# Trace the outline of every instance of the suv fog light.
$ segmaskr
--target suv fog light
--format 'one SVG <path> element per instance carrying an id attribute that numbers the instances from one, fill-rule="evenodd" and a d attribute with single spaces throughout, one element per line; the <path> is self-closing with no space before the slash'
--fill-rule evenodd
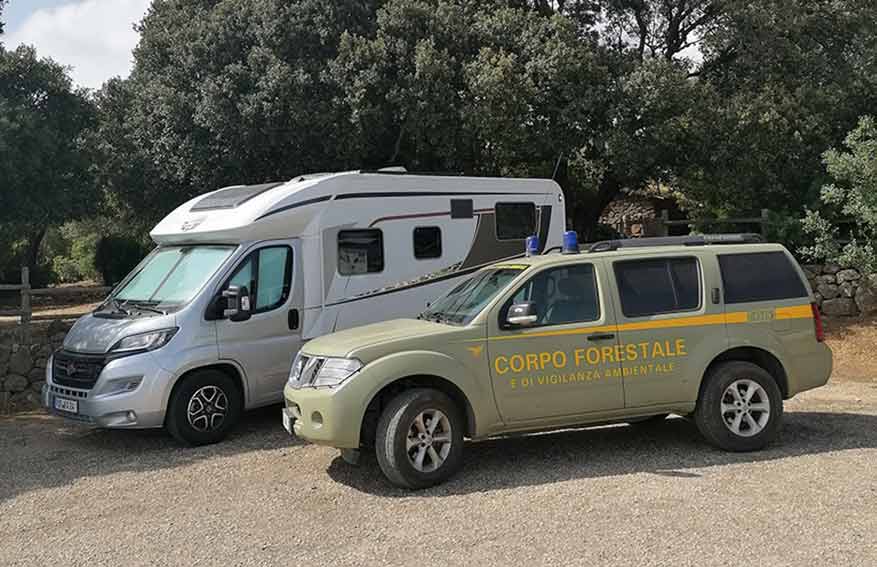
<path id="1" fill-rule="evenodd" d="M 311 420 L 314 426 L 314 427 L 319 428 L 323 425 L 323 417 L 319 412 L 315 411 L 314 411 L 311 416 Z"/>

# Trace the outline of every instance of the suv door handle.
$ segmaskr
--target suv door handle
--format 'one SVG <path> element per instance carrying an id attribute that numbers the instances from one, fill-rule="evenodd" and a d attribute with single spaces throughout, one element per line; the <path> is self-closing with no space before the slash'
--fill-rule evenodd
<path id="1" fill-rule="evenodd" d="M 598 333 L 596 334 L 591 334 L 586 337 L 588 341 L 597 341 L 615 339 L 615 333 Z"/>

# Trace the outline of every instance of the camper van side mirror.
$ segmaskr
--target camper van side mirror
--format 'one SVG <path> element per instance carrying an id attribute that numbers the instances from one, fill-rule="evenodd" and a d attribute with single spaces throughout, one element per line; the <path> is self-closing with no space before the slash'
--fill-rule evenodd
<path id="1" fill-rule="evenodd" d="M 223 316 L 234 322 L 239 322 L 248 320 L 251 316 L 251 308 L 249 292 L 245 286 L 238 286 L 232 285 L 222 292 L 222 296 L 226 302 L 226 307 L 223 312 Z"/>
<path id="2" fill-rule="evenodd" d="M 509 326 L 520 327 L 525 327 L 534 325 L 538 319 L 538 313 L 536 303 L 530 301 L 511 305 L 507 313 L 506 321 Z"/>

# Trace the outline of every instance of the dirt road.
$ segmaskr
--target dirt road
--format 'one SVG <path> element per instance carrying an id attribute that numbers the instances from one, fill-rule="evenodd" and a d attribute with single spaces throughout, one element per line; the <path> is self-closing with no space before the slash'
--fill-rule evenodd
<path id="1" fill-rule="evenodd" d="M 446 486 L 411 494 L 388 487 L 373 461 L 354 469 L 341 461 L 334 450 L 299 443 L 281 431 L 277 407 L 249 415 L 241 431 L 225 444 L 199 449 L 181 448 L 162 433 L 93 431 L 39 415 L 0 419 L 0 565 L 382 565 L 610 565 L 750 565 L 877 564 L 877 384 L 840 382 L 789 401 L 781 442 L 757 454 L 726 454 L 706 446 L 691 423 L 676 418 L 649 428 L 618 426 L 469 444 L 463 472 Z"/>

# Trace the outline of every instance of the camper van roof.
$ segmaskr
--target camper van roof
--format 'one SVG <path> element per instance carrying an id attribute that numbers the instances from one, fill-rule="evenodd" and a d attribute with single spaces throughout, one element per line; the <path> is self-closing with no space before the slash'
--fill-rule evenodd
<path id="1" fill-rule="evenodd" d="M 390 197 L 464 197 L 470 195 L 542 195 L 561 190 L 551 180 L 537 179 L 470 177 L 410 173 L 400 170 L 355 171 L 301 175 L 285 182 L 230 186 L 200 195 L 178 207 L 155 226 L 150 235 L 158 243 L 224 242 L 230 243 L 304 235 L 310 222 L 322 209 L 312 206 L 334 200 L 348 200 Z"/>

